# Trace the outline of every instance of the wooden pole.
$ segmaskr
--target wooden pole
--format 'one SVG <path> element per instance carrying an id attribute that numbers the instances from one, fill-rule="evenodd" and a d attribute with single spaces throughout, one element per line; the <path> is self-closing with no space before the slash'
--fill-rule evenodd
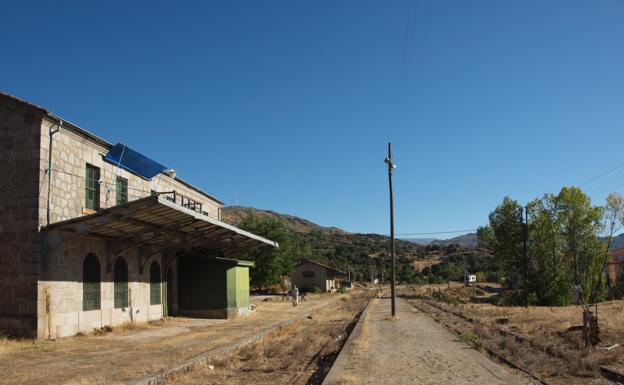
<path id="1" fill-rule="evenodd" d="M 390 211 L 390 238 L 391 260 L 391 312 L 392 316 L 396 316 L 396 297 L 395 286 L 396 278 L 395 253 L 394 230 L 394 221 L 393 198 L 393 182 L 392 171 L 395 167 L 392 161 L 391 143 L 388 143 L 388 155 L 385 161 L 388 167 L 389 189 Z"/>

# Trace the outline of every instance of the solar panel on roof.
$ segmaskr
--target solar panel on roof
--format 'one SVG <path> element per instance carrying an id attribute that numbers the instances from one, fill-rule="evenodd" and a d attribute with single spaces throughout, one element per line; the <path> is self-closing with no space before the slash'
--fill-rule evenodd
<path id="1" fill-rule="evenodd" d="M 165 171 L 167 167 L 120 143 L 118 143 L 106 154 L 105 159 L 110 162 L 128 171 L 139 175 L 145 178 L 150 179 L 156 175 Z"/>

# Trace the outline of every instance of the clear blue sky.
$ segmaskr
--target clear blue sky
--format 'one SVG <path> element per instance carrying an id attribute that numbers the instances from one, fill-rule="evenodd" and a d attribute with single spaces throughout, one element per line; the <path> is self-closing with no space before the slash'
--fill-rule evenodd
<path id="1" fill-rule="evenodd" d="M 390 1 L 242 1 L 162 2 L 66 1 L 46 2 L 4 0 L 0 16 L 0 89 L 49 109 L 112 142 L 121 141 L 177 170 L 179 175 L 223 199 L 228 204 L 238 203 L 298 215 L 323 224 L 361 232 L 387 233 L 387 179 L 384 162 L 387 141 L 395 142 L 397 233 L 470 229 L 487 222 L 487 215 L 506 194 L 525 202 L 546 192 L 557 192 L 563 185 L 580 184 L 624 162 L 624 0 L 582 1 L 412 0 Z M 599 203 L 610 189 L 624 190 L 624 167 L 584 186 Z"/>

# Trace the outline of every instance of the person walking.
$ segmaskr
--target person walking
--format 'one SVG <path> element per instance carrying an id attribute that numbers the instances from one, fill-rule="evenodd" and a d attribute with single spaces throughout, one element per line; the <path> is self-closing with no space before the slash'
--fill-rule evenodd
<path id="1" fill-rule="evenodd" d="M 299 296 L 299 290 L 296 285 L 294 285 L 292 291 L 291 296 L 292 294 L 292 300 L 293 306 L 298 306 Z"/>

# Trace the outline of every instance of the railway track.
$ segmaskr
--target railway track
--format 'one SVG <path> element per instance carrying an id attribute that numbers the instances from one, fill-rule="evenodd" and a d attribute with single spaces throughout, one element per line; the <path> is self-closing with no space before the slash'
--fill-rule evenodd
<path id="1" fill-rule="evenodd" d="M 485 329 L 491 334 L 513 339 L 525 349 L 530 349 L 531 357 L 543 363 L 548 362 L 552 365 L 564 370 L 558 374 L 569 371 L 570 365 L 578 364 L 579 356 L 573 357 L 551 346 L 542 344 L 528 337 L 504 328 L 494 327 L 467 316 L 459 312 L 449 309 L 435 302 L 427 300 L 411 300 L 411 304 L 421 311 L 434 316 L 437 322 L 459 335 L 474 331 L 477 327 Z M 494 341 L 485 340 L 483 348 L 489 355 L 505 364 L 526 374 L 543 385 L 556 385 L 561 384 L 570 385 L 576 383 L 586 383 L 586 379 L 572 376 L 568 377 L 558 377 L 546 380 L 544 373 L 538 373 L 538 370 L 528 368 L 510 355 Z M 604 383 L 624 383 L 624 375 L 605 366 L 593 365 L 592 369 L 602 375 Z"/>

